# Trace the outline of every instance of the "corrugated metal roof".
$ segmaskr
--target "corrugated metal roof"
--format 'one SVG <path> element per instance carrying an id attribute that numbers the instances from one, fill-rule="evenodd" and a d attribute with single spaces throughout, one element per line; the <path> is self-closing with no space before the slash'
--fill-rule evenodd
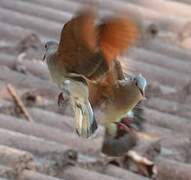
<path id="1" fill-rule="evenodd" d="M 73 131 L 73 119 L 65 113 L 66 109 L 58 108 L 56 103 L 57 87 L 49 80 L 47 67 L 41 63 L 43 44 L 48 39 L 58 39 L 63 23 L 70 19 L 79 8 L 89 1 L 83 0 L 34 0 L 28 1 L 16 0 L 0 0 L 0 7 L 0 123 L 0 179 L 10 179 L 53 180 L 59 179 L 72 180 L 85 179 L 89 180 L 104 179 L 113 180 L 117 179 L 132 180 L 142 180 L 150 179 L 124 169 L 110 164 L 100 171 L 98 167 L 89 167 L 88 162 L 95 161 L 101 146 L 103 133 L 101 128 L 96 138 L 89 140 L 80 139 Z M 161 153 L 157 159 L 159 174 L 157 180 L 171 179 L 184 180 L 191 179 L 191 143 L 190 138 L 191 124 L 191 51 L 191 30 L 184 30 L 191 21 L 191 5 L 189 0 L 168 0 L 157 0 L 153 1 L 147 0 L 105 0 L 100 2 L 100 15 L 122 11 L 129 12 L 139 22 L 143 37 L 139 46 L 131 49 L 124 64 L 128 61 L 137 72 L 143 73 L 150 82 L 149 97 L 145 103 L 145 111 L 144 115 L 146 119 L 145 127 L 147 131 L 161 138 Z M 17 92 L 22 99 L 34 121 L 28 122 L 15 110 L 15 106 L 9 93 L 6 88 L 7 82 L 15 86 Z M 85 155 L 83 161 L 85 165 L 79 164 L 75 161 L 75 154 L 71 149 L 76 150 L 81 155 Z M 51 154 L 57 155 L 54 159 Z"/>

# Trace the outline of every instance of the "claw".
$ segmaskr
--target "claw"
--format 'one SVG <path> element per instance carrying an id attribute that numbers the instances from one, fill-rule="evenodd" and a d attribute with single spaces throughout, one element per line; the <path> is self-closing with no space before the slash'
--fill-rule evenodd
<path id="1" fill-rule="evenodd" d="M 120 122 L 117 123 L 117 127 L 118 131 L 116 138 L 118 138 L 125 135 L 127 133 L 133 136 L 135 136 L 133 131 L 132 120 L 130 118 L 126 117 L 122 118 Z"/>
<path id="2" fill-rule="evenodd" d="M 130 128 L 132 124 L 132 122 L 131 118 L 127 117 L 123 117 L 125 118 L 122 118 L 120 122 L 129 127 Z"/>
<path id="3" fill-rule="evenodd" d="M 62 91 L 58 96 L 58 106 L 63 106 L 64 104 L 64 97 Z"/>

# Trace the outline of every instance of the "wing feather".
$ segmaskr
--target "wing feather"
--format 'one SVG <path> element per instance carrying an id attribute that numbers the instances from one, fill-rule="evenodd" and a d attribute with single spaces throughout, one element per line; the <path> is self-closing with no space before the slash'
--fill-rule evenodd
<path id="1" fill-rule="evenodd" d="M 86 76 L 89 76 L 93 70 L 91 69 L 95 68 L 95 64 L 98 62 L 99 64 L 99 59 L 95 60 L 96 48 L 97 47 L 96 40 L 97 39 L 94 22 L 95 24 L 95 14 L 93 11 L 87 10 L 83 10 L 85 11 L 82 11 L 75 17 L 65 24 L 62 30 L 58 49 L 57 53 L 60 66 L 63 64 L 66 69 L 70 72 L 82 74 Z"/>
<path id="2" fill-rule="evenodd" d="M 105 56 L 108 63 L 109 63 L 117 58 L 116 57 L 122 53 L 130 47 L 135 41 L 138 37 L 138 28 L 134 21 L 126 17 L 115 17 L 113 18 L 107 19 L 102 22 L 98 27 L 99 44 L 101 49 Z"/>

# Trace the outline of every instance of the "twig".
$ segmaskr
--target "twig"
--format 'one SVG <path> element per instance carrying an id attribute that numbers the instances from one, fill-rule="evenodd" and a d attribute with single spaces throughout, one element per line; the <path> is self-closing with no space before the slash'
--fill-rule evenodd
<path id="1" fill-rule="evenodd" d="M 10 84 L 9 85 L 8 83 L 7 88 L 10 94 L 15 102 L 17 106 L 17 108 L 18 106 L 21 112 L 22 112 L 26 119 L 26 120 L 31 121 L 32 121 L 32 118 L 29 114 L 27 110 L 19 96 L 18 96 L 14 87 Z"/>

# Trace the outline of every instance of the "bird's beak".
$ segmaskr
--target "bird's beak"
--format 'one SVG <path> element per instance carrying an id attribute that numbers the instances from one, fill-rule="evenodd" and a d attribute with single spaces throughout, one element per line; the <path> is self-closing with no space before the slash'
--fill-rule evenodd
<path id="1" fill-rule="evenodd" d="M 145 90 L 144 92 L 143 90 L 139 88 L 139 90 L 142 96 L 142 100 L 146 100 L 147 99 L 145 94 Z"/>
<path id="2" fill-rule="evenodd" d="M 140 87 L 139 90 L 142 96 L 145 97 L 145 93 Z"/>
<path id="3" fill-rule="evenodd" d="M 137 82 L 137 86 L 143 98 L 144 100 L 145 98 L 145 91 L 147 84 L 147 82 L 145 78 L 140 74 L 139 75 L 135 77 L 135 78 Z"/>
<path id="4" fill-rule="evenodd" d="M 46 54 L 44 54 L 43 58 L 43 62 L 44 62 L 46 58 Z"/>

